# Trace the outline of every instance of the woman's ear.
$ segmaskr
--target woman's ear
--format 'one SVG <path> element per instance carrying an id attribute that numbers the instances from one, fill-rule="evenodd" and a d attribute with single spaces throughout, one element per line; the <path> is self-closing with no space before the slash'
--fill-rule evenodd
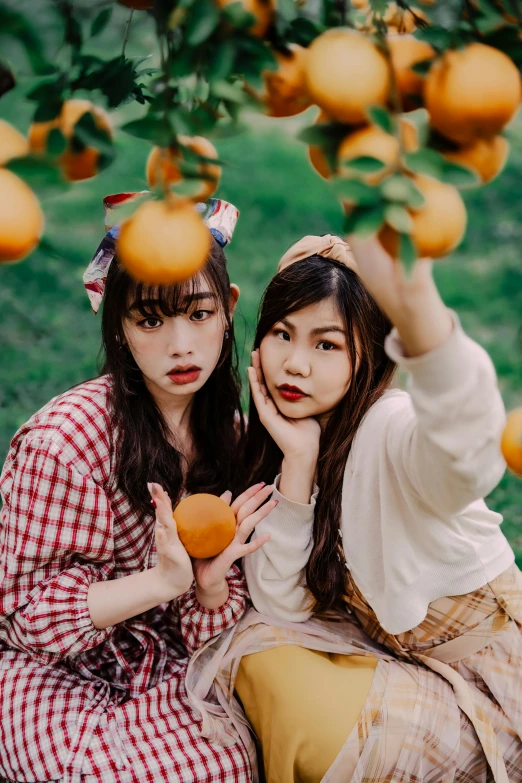
<path id="1" fill-rule="evenodd" d="M 229 304 L 230 318 L 232 318 L 234 314 L 238 300 L 240 295 L 240 291 L 239 287 L 235 284 L 230 284 L 230 295 Z"/>

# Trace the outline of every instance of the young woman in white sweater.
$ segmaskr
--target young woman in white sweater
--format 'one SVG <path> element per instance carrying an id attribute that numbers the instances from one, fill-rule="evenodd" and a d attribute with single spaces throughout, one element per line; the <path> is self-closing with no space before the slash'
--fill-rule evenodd
<path id="1" fill-rule="evenodd" d="M 259 642 L 241 660 L 235 688 L 263 746 L 266 777 L 271 782 L 319 781 L 349 737 L 324 781 L 439 780 L 522 780 L 522 579 L 509 544 L 500 530 L 501 516 L 488 509 L 483 499 L 496 485 L 506 469 L 498 446 L 505 414 L 493 366 L 485 351 L 464 334 L 456 315 L 446 308 L 433 281 L 431 260 L 419 260 L 409 278 L 375 240 L 353 240 L 352 249 L 338 236 L 306 237 L 285 253 L 263 299 L 250 372 L 252 393 L 246 463 L 251 470 L 247 483 L 277 477 L 274 496 L 279 500 L 278 517 L 270 515 L 257 526 L 253 536 L 271 535 L 267 544 L 244 562 L 251 599 L 262 620 L 290 633 L 288 623 L 309 623 L 318 613 L 342 607 L 373 641 L 410 667 L 410 679 L 394 690 L 377 677 L 379 653 L 363 660 L 302 649 L 300 641 Z M 451 707 L 437 730 L 419 728 L 428 713 L 440 711 L 450 687 L 461 715 L 460 756 L 448 762 L 451 752 L 442 735 L 451 722 Z M 396 366 L 407 373 L 407 392 L 390 386 Z M 426 678 L 412 699 L 406 694 L 416 676 Z M 313 747 L 314 762 L 302 760 L 305 747 Z M 473 740 L 464 737 L 466 720 L 472 727 Z"/>

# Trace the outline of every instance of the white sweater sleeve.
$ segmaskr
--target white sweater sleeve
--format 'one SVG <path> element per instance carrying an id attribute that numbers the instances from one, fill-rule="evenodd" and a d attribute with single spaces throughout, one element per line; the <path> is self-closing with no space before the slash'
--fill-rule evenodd
<path id="1" fill-rule="evenodd" d="M 493 365 L 487 353 L 464 333 L 457 315 L 453 312 L 454 328 L 446 342 L 430 353 L 414 358 L 406 358 L 397 330 L 393 329 L 386 341 L 386 351 L 409 375 L 407 385 L 409 394 L 408 407 L 401 415 L 391 416 L 385 424 L 387 454 L 403 486 L 410 488 L 422 501 L 443 515 L 452 515 L 490 493 L 500 480 L 506 468 L 499 446 L 505 419 L 505 412 Z M 370 428 L 360 434 L 372 440 Z M 374 436 L 382 438 L 382 430 Z"/>
<path id="2" fill-rule="evenodd" d="M 309 504 L 302 504 L 288 500 L 278 490 L 280 475 L 275 482 L 273 497 L 279 501 L 276 507 L 255 529 L 253 536 L 257 537 L 270 532 L 271 538 L 262 548 L 245 558 L 243 565 L 249 591 L 253 605 L 259 612 L 280 619 L 296 622 L 304 621 L 311 616 L 313 600 L 311 595 L 304 585 L 304 570 L 311 553 L 313 542 L 313 528 L 315 504 L 318 490 L 314 486 L 314 493 Z"/>

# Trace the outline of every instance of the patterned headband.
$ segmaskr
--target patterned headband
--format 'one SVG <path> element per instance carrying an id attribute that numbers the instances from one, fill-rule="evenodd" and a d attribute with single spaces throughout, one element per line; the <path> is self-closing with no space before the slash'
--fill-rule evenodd
<path id="1" fill-rule="evenodd" d="M 116 243 L 120 228 L 118 224 L 111 226 L 111 215 L 116 207 L 145 195 L 149 191 L 143 191 L 134 193 L 123 193 L 106 196 L 103 201 L 106 233 L 83 275 L 84 284 L 94 313 L 98 312 L 104 293 L 108 271 L 116 252 Z M 225 247 L 231 240 L 239 214 L 238 210 L 231 203 L 218 199 L 212 198 L 206 203 L 198 203 L 194 206 L 202 216 L 210 231 L 221 247 Z"/>

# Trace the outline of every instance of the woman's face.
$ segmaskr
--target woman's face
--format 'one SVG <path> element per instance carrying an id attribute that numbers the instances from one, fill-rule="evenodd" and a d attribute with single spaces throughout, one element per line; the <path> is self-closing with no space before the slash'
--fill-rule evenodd
<path id="1" fill-rule="evenodd" d="M 151 300 L 151 315 L 147 317 L 131 302 L 129 315 L 124 322 L 123 329 L 126 341 L 136 363 L 143 374 L 147 386 L 155 398 L 166 402 L 173 397 L 181 398 L 194 395 L 205 384 L 217 365 L 223 345 L 226 321 L 219 299 L 203 276 L 194 286 L 196 293 L 188 296 L 180 313 L 174 316 L 163 316 Z M 231 318 L 239 295 L 238 286 L 231 285 L 230 312 Z"/>
<path id="2" fill-rule="evenodd" d="M 351 367 L 347 344 L 346 327 L 333 298 L 329 298 L 308 307 L 290 314 L 274 325 L 260 343 L 260 359 L 267 387 L 279 410 L 288 418 L 321 417 L 327 416 L 340 402 L 348 390 L 351 378 Z"/>

